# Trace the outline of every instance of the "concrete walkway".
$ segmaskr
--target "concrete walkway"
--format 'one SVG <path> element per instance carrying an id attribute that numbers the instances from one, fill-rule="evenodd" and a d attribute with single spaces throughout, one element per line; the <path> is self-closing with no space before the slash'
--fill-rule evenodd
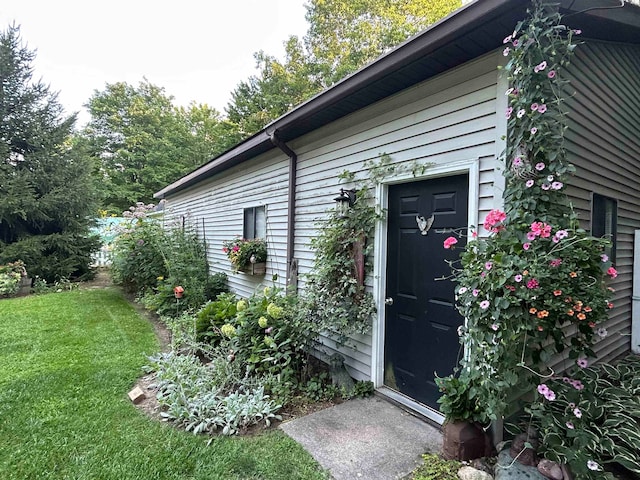
<path id="1" fill-rule="evenodd" d="M 438 429 L 381 398 L 374 396 L 366 399 L 354 399 L 318 412 L 283 423 L 280 428 L 300 444 L 337 480 L 365 479 L 370 480 L 391 480 L 406 477 L 421 461 L 421 454 L 428 452 L 440 452 L 443 437 Z"/>

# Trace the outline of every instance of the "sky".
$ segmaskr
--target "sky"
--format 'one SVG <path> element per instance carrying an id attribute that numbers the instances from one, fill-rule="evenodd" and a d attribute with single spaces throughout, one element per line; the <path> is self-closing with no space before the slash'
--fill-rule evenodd
<path id="1" fill-rule="evenodd" d="M 165 88 L 165 93 L 174 97 L 177 105 L 188 105 L 191 101 L 207 104 L 222 112 L 230 99 L 230 93 L 239 83 L 257 72 L 253 54 L 261 49 L 282 59 L 284 52 L 284 42 L 291 35 L 303 36 L 306 31 L 304 0 L 181 0 L 177 1 L 121 0 L 6 0 L 0 3 L 0 29 L 4 30 L 12 23 L 19 25 L 23 42 L 36 51 L 34 65 L 36 79 L 40 78 L 59 94 L 58 99 L 68 113 L 79 112 L 79 124 L 85 123 L 90 117 L 83 106 L 96 90 L 103 91 L 107 83 L 122 81 L 136 85 L 145 77 L 153 84 Z"/>

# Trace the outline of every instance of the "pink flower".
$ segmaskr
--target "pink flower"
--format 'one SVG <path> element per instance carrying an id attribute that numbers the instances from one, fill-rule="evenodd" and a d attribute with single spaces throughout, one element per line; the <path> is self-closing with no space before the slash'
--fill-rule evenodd
<path id="1" fill-rule="evenodd" d="M 503 56 L 508 56 L 510 52 L 510 48 L 508 47 L 506 47 L 503 51 Z"/>
<path id="2" fill-rule="evenodd" d="M 490 302 L 487 300 L 482 300 L 479 305 L 481 309 L 486 309 L 490 306 Z"/>
<path id="3" fill-rule="evenodd" d="M 523 280 L 523 276 L 520 274 L 516 274 L 514 278 L 515 282 L 519 282 L 518 283 L 522 281 Z"/>
<path id="4" fill-rule="evenodd" d="M 521 166 L 523 165 L 523 161 L 522 161 L 521 157 L 515 157 L 513 161 L 513 165 L 516 166 Z"/>
<path id="5" fill-rule="evenodd" d="M 449 249 L 454 245 L 458 243 L 458 240 L 454 237 L 451 236 L 444 240 L 443 245 L 445 249 Z"/>
<path id="6" fill-rule="evenodd" d="M 473 289 L 472 291 L 472 295 L 475 297 L 477 297 L 479 294 L 479 290 L 477 289 Z"/>
<path id="7" fill-rule="evenodd" d="M 582 382 L 578 380 L 573 380 L 575 381 L 570 382 L 573 387 L 577 390 L 579 391 L 585 388 Z"/>
<path id="8" fill-rule="evenodd" d="M 516 47 L 518 46 L 520 42 L 519 41 L 518 39 L 514 39 L 512 43 L 513 46 Z"/>
<path id="9" fill-rule="evenodd" d="M 549 77 L 547 78 L 553 79 L 556 75 L 556 74 L 555 70 L 550 70 L 547 75 Z"/>
<path id="10" fill-rule="evenodd" d="M 534 111 L 538 110 L 539 106 L 538 103 L 532 103 L 530 108 L 531 108 L 532 111 Z"/>
<path id="11" fill-rule="evenodd" d="M 527 288 L 531 289 L 535 289 L 539 287 L 539 283 L 536 279 L 532 279 L 527 282 Z"/>
<path id="12" fill-rule="evenodd" d="M 264 334 L 265 332 L 268 336 L 272 331 L 273 333 L 273 327 L 268 327 L 270 328 L 265 329 Z"/>
<path id="13" fill-rule="evenodd" d="M 550 261 L 549 263 L 551 267 L 557 267 L 562 264 L 562 260 L 558 258 Z"/>
<path id="14" fill-rule="evenodd" d="M 618 275 L 617 270 L 613 267 L 609 267 L 609 268 L 606 273 L 612 278 L 616 278 Z"/>
<path id="15" fill-rule="evenodd" d="M 238 245 L 234 245 L 232 248 L 232 251 L 236 252 L 240 250 L 240 247 Z"/>
<path id="16" fill-rule="evenodd" d="M 562 187 L 563 189 L 563 183 L 561 182 L 556 181 L 551 184 L 551 188 L 554 190 L 560 190 Z"/>
<path id="17" fill-rule="evenodd" d="M 527 112 L 523 109 L 520 109 L 517 113 L 517 118 L 522 118 L 526 113 Z"/>
<path id="18" fill-rule="evenodd" d="M 588 365 L 588 361 L 585 357 L 577 359 L 576 364 L 581 368 L 586 368 Z"/>
<path id="19" fill-rule="evenodd" d="M 537 111 L 542 114 L 546 112 L 547 111 L 547 107 L 546 104 L 542 104 L 538 107 Z"/>
<path id="20" fill-rule="evenodd" d="M 547 63 L 548 62 L 544 61 L 539 64 L 538 64 L 536 68 L 539 69 L 536 71 L 541 71 L 547 68 Z"/>
<path id="21" fill-rule="evenodd" d="M 504 229 L 504 225 L 497 225 L 502 223 L 506 219 L 506 215 L 502 210 L 494 209 L 489 212 L 485 218 L 484 224 L 484 228 L 488 231 L 494 232 L 495 233 L 499 231 Z"/>
<path id="22" fill-rule="evenodd" d="M 507 119 L 509 119 L 511 116 L 513 112 L 513 108 L 512 107 L 508 107 L 505 114 Z"/>
<path id="23" fill-rule="evenodd" d="M 592 460 L 588 460 L 587 463 L 588 470 L 589 469 L 593 471 L 596 471 L 600 469 L 600 467 L 598 463 Z"/>
<path id="24" fill-rule="evenodd" d="M 562 239 L 567 238 L 569 234 L 568 233 L 566 230 L 562 229 L 560 230 L 558 230 L 555 235 L 559 238 Z"/>
<path id="25" fill-rule="evenodd" d="M 566 421 L 566 425 L 568 429 L 574 429 L 574 427 L 573 423 L 568 421 L 567 423 Z"/>
<path id="26" fill-rule="evenodd" d="M 530 243 L 525 243 L 521 246 L 524 248 L 522 249 L 526 251 L 530 249 L 531 245 Z"/>
<path id="27" fill-rule="evenodd" d="M 493 264 L 491 263 L 493 262 L 487 262 L 485 263 L 485 267 L 487 270 L 491 270 Z"/>
<path id="28" fill-rule="evenodd" d="M 550 189 L 551 185 L 550 184 L 545 182 L 541 186 L 542 189 L 546 191 Z"/>
<path id="29" fill-rule="evenodd" d="M 539 384 L 537 388 L 538 393 L 539 393 L 542 395 L 544 395 L 548 393 L 549 389 L 546 385 L 547 384 Z"/>
<path id="30" fill-rule="evenodd" d="M 608 255 L 604 254 L 601 254 L 601 258 L 602 262 L 607 262 L 609 259 Z"/>
<path id="31" fill-rule="evenodd" d="M 583 32 L 579 29 L 575 29 L 571 31 L 573 32 L 573 33 L 577 35 L 579 35 Z"/>
<path id="32" fill-rule="evenodd" d="M 545 164 L 546 163 L 540 162 L 535 165 L 535 169 L 538 171 L 540 171 L 544 170 L 546 166 Z"/>
<path id="33" fill-rule="evenodd" d="M 537 236 L 537 234 L 533 232 L 528 232 L 527 235 L 527 239 L 531 241 L 535 240 Z"/>
<path id="34" fill-rule="evenodd" d="M 527 188 L 529 188 L 533 186 L 534 184 L 534 180 L 530 179 L 528 180 L 527 180 L 525 184 Z"/>
<path id="35" fill-rule="evenodd" d="M 575 408 L 573 411 L 574 415 L 578 418 L 580 418 L 582 417 L 582 413 L 580 409 L 579 408 Z"/>
<path id="36" fill-rule="evenodd" d="M 596 334 L 601 338 L 605 338 L 608 334 L 608 333 L 606 329 L 607 328 L 601 327 L 596 331 Z"/>
<path id="37" fill-rule="evenodd" d="M 550 388 L 544 395 L 546 399 L 550 401 L 554 401 L 556 398 L 556 394 Z"/>
<path id="38" fill-rule="evenodd" d="M 505 44 L 511 41 L 513 37 L 510 35 L 506 37 L 505 37 L 503 41 L 503 44 Z"/>
<path id="39" fill-rule="evenodd" d="M 537 133 L 538 129 L 536 127 L 532 127 L 534 128 L 531 128 L 530 132 L 533 136 L 534 135 Z"/>
<path id="40" fill-rule="evenodd" d="M 497 331 L 499 329 L 499 325 L 494 323 L 494 324 L 491 325 L 491 329 L 495 331 Z"/>

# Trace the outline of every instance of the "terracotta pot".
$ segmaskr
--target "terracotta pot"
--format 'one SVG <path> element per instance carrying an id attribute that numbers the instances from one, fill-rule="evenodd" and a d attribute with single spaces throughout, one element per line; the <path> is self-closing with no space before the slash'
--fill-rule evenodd
<path id="1" fill-rule="evenodd" d="M 443 426 L 443 455 L 446 459 L 465 460 L 470 460 L 490 455 L 492 450 L 491 439 L 479 424 L 465 421 L 447 421 Z"/>

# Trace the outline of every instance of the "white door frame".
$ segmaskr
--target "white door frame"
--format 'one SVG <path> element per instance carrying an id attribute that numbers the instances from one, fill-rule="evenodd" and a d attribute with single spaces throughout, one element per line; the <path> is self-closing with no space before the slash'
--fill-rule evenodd
<path id="1" fill-rule="evenodd" d="M 434 421 L 441 424 L 445 418 L 438 412 L 396 391 L 384 386 L 384 359 L 385 313 L 386 271 L 388 222 L 386 216 L 376 224 L 374 247 L 374 288 L 373 293 L 378 313 L 373 325 L 372 338 L 372 367 L 371 377 L 375 388 L 381 393 Z M 384 179 L 376 186 L 376 205 L 384 211 L 388 212 L 388 193 L 389 185 L 413 182 L 467 173 L 469 186 L 468 205 L 468 236 L 471 237 L 473 226 L 477 225 L 478 214 L 479 184 L 479 158 L 426 168 L 424 172 L 417 175 L 410 172 L 394 175 Z"/>

